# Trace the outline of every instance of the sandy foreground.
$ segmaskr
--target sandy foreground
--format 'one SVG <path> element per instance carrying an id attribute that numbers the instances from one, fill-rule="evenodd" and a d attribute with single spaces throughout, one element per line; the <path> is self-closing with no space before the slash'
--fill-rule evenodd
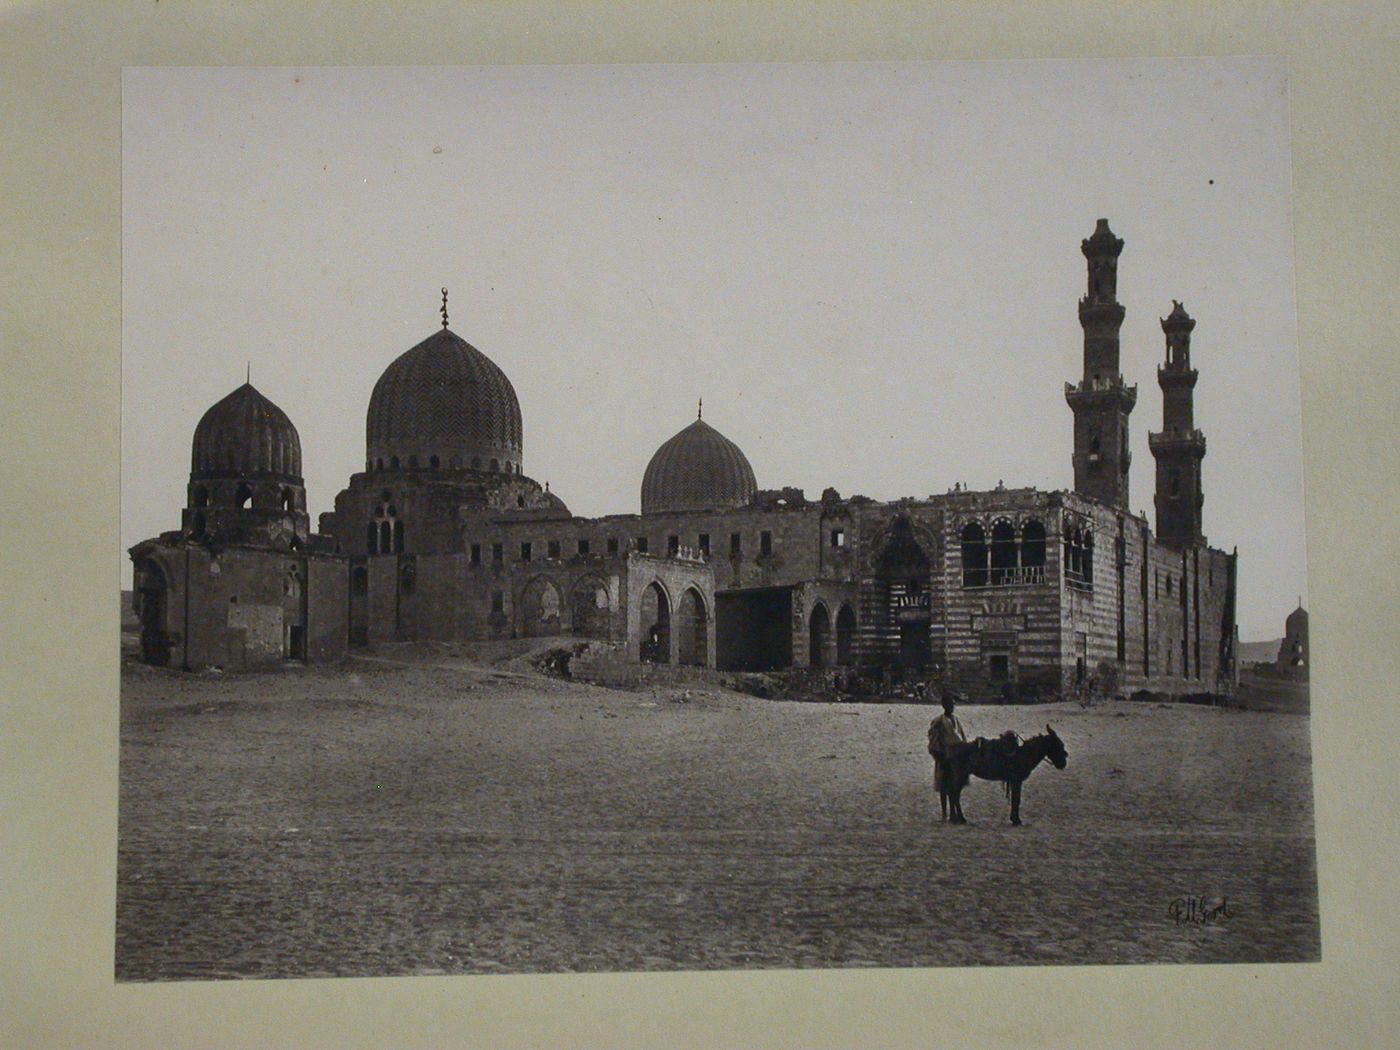
<path id="1" fill-rule="evenodd" d="M 1021 828 L 1010 827 L 1002 787 L 975 780 L 963 798 L 970 827 L 940 825 L 924 731 L 936 710 L 926 706 L 784 703 L 699 687 L 620 692 L 450 660 L 432 664 L 360 659 L 339 670 L 298 669 L 263 675 L 186 675 L 129 665 L 123 670 L 116 971 L 119 980 L 720 968 L 1317 960 L 1320 952 L 1307 717 L 1300 715 L 1119 702 L 1102 706 L 970 707 L 961 710 L 971 734 L 1036 733 L 1052 721 L 1070 752 L 1065 772 L 1043 764 L 1026 784 Z M 1228 909 L 1205 922 L 1177 921 L 1193 897 Z"/>

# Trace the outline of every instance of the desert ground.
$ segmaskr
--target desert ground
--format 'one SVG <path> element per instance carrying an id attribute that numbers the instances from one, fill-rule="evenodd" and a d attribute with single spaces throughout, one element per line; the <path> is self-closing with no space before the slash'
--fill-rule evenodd
<path id="1" fill-rule="evenodd" d="M 1320 952 L 1307 717 L 1300 714 L 1130 702 L 960 709 L 970 734 L 1037 733 L 1050 721 L 1069 748 L 1067 770 L 1041 765 L 1026 784 L 1021 827 L 1011 827 L 1001 786 L 975 780 L 964 796 L 968 827 L 940 824 L 924 734 L 936 707 L 769 701 L 709 686 L 609 690 L 535 674 L 524 659 L 492 662 L 440 647 L 386 647 L 335 669 L 295 668 L 259 675 L 181 674 L 123 661 L 120 815 L 115 965 L 119 980 L 571 971 L 1317 960 Z M 1173 902 L 1194 898 L 1227 908 L 1203 922 L 1174 919 Z"/>

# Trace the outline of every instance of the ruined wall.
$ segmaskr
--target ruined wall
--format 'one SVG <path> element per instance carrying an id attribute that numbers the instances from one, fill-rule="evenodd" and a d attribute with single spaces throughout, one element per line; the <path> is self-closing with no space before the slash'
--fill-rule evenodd
<path id="1" fill-rule="evenodd" d="M 168 665 L 196 670 L 206 667 L 243 670 L 272 665 L 290 658 L 324 661 L 337 659 L 344 654 L 347 633 L 344 559 L 331 555 L 312 555 L 237 547 L 214 550 L 179 539 L 166 543 L 140 545 L 138 560 L 147 559 L 159 565 L 167 588 L 161 599 L 163 630 L 169 649 Z"/>
<path id="2" fill-rule="evenodd" d="M 836 580 L 812 580 L 795 587 L 792 596 L 792 662 L 794 666 L 827 667 L 846 665 L 854 662 L 858 630 L 853 632 L 846 660 L 838 660 L 838 624 L 842 608 L 857 609 L 860 589 L 856 583 Z M 825 612 L 825 630 L 818 632 L 819 651 L 814 649 L 812 625 L 819 608 Z"/>
<path id="3" fill-rule="evenodd" d="M 349 582 L 346 559 L 313 557 L 307 560 L 308 583 L 306 609 L 307 642 L 305 658 L 310 662 L 334 662 L 344 658 L 348 645 Z"/>
<path id="4" fill-rule="evenodd" d="M 684 593 L 693 587 L 703 599 L 705 650 L 701 666 L 714 667 L 716 654 L 714 577 L 709 564 L 704 561 L 658 557 L 633 552 L 627 556 L 626 603 L 626 629 L 627 651 L 629 659 L 640 661 L 648 624 L 643 623 L 644 591 L 655 582 L 664 593 L 669 606 L 671 622 L 667 663 L 674 666 L 682 662 L 682 643 L 678 627 L 680 620 L 678 613 Z"/>
<path id="5" fill-rule="evenodd" d="M 852 579 L 857 561 L 855 528 L 849 507 L 843 503 L 828 505 L 812 502 L 782 506 L 754 506 L 724 511 L 609 517 L 588 521 L 577 519 L 576 532 L 619 539 L 623 550 L 636 549 L 638 537 L 646 537 L 647 554 L 665 554 L 674 535 L 680 546 L 700 549 L 708 545 L 717 590 L 786 586 L 812 579 Z M 762 533 L 770 533 L 770 553 L 763 553 Z M 840 544 L 833 543 L 832 530 L 840 530 Z M 739 536 L 737 553 L 732 545 L 735 534 Z"/>

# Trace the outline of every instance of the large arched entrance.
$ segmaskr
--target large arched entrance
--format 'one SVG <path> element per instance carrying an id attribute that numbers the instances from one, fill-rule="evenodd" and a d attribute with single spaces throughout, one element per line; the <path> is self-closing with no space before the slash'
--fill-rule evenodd
<path id="1" fill-rule="evenodd" d="M 828 656 L 827 651 L 830 634 L 830 618 L 826 605 L 819 601 L 812 609 L 809 618 L 809 666 L 814 667 L 822 667 L 828 665 Z"/>
<path id="2" fill-rule="evenodd" d="M 708 661 L 708 617 L 703 597 L 695 587 L 690 587 L 682 594 L 677 611 L 676 623 L 678 650 L 678 664 L 705 667 Z"/>
<path id="3" fill-rule="evenodd" d="M 643 592 L 640 604 L 641 638 L 640 657 L 643 662 L 670 663 L 670 643 L 671 615 L 669 598 L 659 583 L 654 581 Z"/>
<path id="4" fill-rule="evenodd" d="M 898 634 L 897 665 L 907 672 L 923 670 L 932 662 L 930 639 L 931 610 L 929 585 L 930 573 L 930 558 L 915 537 L 912 525 L 906 515 L 900 514 L 892 522 L 886 543 L 877 560 L 877 575 L 885 593 L 888 615 Z"/>
<path id="5" fill-rule="evenodd" d="M 571 591 L 570 609 L 572 616 L 572 630 L 575 635 L 592 638 L 606 639 L 610 632 L 610 602 L 608 590 L 604 581 L 596 577 L 587 577 L 576 582 Z"/>
<path id="6" fill-rule="evenodd" d="M 145 663 L 158 666 L 169 666 L 172 645 L 166 627 L 166 617 L 168 585 L 164 572 L 155 561 L 148 558 L 136 563 L 133 600 L 140 625 L 141 660 Z"/>
<path id="7" fill-rule="evenodd" d="M 856 616 L 850 604 L 843 604 L 838 613 L 836 621 L 836 663 L 840 666 L 848 666 L 852 663 L 856 623 Z"/>
<path id="8" fill-rule="evenodd" d="M 523 637 L 537 637 L 555 635 L 560 632 L 560 595 L 555 583 L 540 575 L 529 582 L 522 594 L 519 605 L 518 634 Z"/>

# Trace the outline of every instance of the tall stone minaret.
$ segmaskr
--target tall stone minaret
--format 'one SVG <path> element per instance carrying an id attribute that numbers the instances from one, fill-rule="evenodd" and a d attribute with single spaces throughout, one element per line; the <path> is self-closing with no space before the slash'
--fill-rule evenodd
<path id="1" fill-rule="evenodd" d="M 1124 242 L 1110 231 L 1107 219 L 1100 219 L 1092 236 L 1081 243 L 1088 267 L 1088 293 L 1079 301 L 1079 318 L 1084 331 L 1083 377 L 1077 385 L 1066 384 L 1066 399 L 1075 416 L 1073 465 L 1076 492 L 1124 510 L 1129 508 L 1129 473 L 1130 461 L 1128 418 L 1136 402 L 1136 386 L 1126 386 L 1119 369 L 1119 332 L 1126 312 L 1116 299 L 1116 267 Z"/>
<path id="2" fill-rule="evenodd" d="M 1190 365 L 1190 337 L 1196 322 L 1188 316 L 1181 303 L 1174 301 L 1174 310 L 1161 323 L 1166 338 L 1166 363 L 1158 368 L 1158 381 L 1163 393 L 1163 431 L 1149 434 L 1149 448 L 1156 461 L 1156 486 L 1155 503 L 1157 534 L 1161 542 L 1181 548 L 1206 542 L 1202 532 L 1203 493 L 1201 475 L 1202 460 L 1207 449 L 1203 433 L 1193 427 L 1193 397 L 1198 374 Z"/>

